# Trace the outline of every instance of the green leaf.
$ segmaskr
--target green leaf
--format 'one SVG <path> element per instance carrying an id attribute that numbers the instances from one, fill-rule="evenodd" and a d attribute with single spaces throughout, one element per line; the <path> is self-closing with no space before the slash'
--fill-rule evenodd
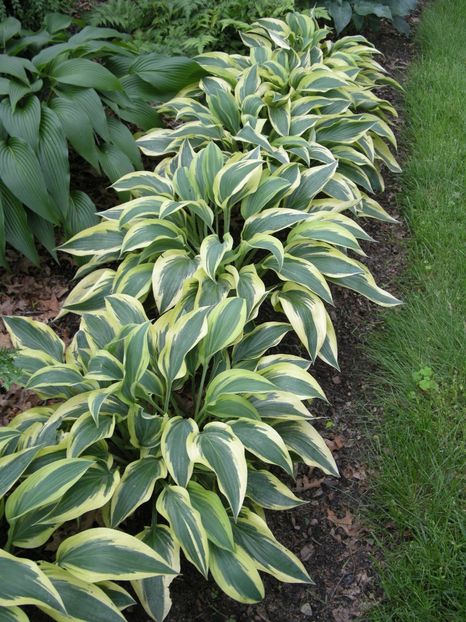
<path id="1" fill-rule="evenodd" d="M 70 175 L 68 157 L 68 148 L 66 138 L 60 122 L 56 114 L 48 107 L 43 105 L 38 135 L 39 140 L 38 147 L 38 156 L 47 188 L 59 211 L 63 220 L 67 217 L 69 210 Z"/>
<path id="2" fill-rule="evenodd" d="M 45 26 L 47 31 L 53 34 L 66 29 L 71 25 L 72 20 L 70 16 L 54 12 L 52 13 L 46 13 L 44 20 Z"/>
<path id="3" fill-rule="evenodd" d="M 15 137 L 23 140 L 36 152 L 39 136 L 39 130 L 41 119 L 41 107 L 39 99 L 32 94 L 25 98 L 16 107 L 12 107 L 8 99 L 3 99 L 0 104 L 0 118 L 6 131 L 11 137 Z"/>
<path id="4" fill-rule="evenodd" d="M 83 230 L 93 226 L 97 224 L 96 207 L 88 195 L 80 191 L 72 190 L 69 199 L 68 218 L 64 224 L 65 230 L 68 235 L 72 236 Z"/>
<path id="5" fill-rule="evenodd" d="M 76 86 L 89 87 L 104 91 L 122 91 L 122 86 L 118 79 L 107 69 L 98 63 L 84 58 L 72 58 L 74 59 L 63 60 L 54 64 L 50 77 L 60 83 Z"/>
<path id="6" fill-rule="evenodd" d="M 59 119 L 67 138 L 77 153 L 86 160 L 99 172 L 99 154 L 95 143 L 92 125 L 88 116 L 83 110 L 75 105 L 69 100 L 63 97 L 55 96 L 49 101 L 49 106 L 56 114 Z"/>
<path id="7" fill-rule="evenodd" d="M 153 53 L 151 54 L 143 54 L 137 57 L 130 69 L 130 73 L 136 74 L 154 88 L 155 93 L 162 94 L 164 98 L 168 98 L 170 94 L 174 95 L 187 85 L 197 82 L 205 73 L 197 63 L 193 60 L 182 56 L 174 57 L 164 57 Z"/>
<path id="8" fill-rule="evenodd" d="M 27 212 L 21 203 L 8 189 L 4 184 L 0 182 L 0 195 L 1 209 L 3 213 L 3 217 L 6 241 L 12 246 L 27 257 L 34 265 L 39 265 L 39 257 L 35 247 L 34 238 L 28 224 Z"/>
<path id="9" fill-rule="evenodd" d="M 37 157 L 31 147 L 21 139 L 12 137 L 8 141 L 0 140 L 0 168 L 2 172 L 2 180 L 14 195 L 40 216 L 54 224 L 58 224 L 61 217 L 47 192 L 45 181 Z"/>
<path id="10" fill-rule="evenodd" d="M 17 19 L 10 16 L 3 20 L 0 24 L 0 43 L 3 48 L 7 45 L 6 44 L 11 38 L 20 33 L 21 29 L 21 22 Z"/>
<path id="11" fill-rule="evenodd" d="M 30 85 L 29 79 L 26 73 L 26 69 L 33 73 L 37 73 L 37 68 L 30 60 L 23 58 L 11 56 L 4 54 L 0 54 L 0 65 L 2 69 L 2 73 L 13 76 L 17 78 L 26 85 Z"/>

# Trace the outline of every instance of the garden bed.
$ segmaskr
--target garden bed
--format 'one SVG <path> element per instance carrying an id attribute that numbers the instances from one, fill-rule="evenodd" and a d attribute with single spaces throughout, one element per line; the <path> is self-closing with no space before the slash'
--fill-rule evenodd
<path id="1" fill-rule="evenodd" d="M 374 305 L 346 290 L 334 291 L 337 312 L 332 315 L 338 338 L 341 373 L 321 364 L 315 364 L 315 375 L 332 403 L 320 406 L 313 411 L 322 418 L 317 426 L 334 453 L 341 475 L 339 480 L 325 476 L 316 469 L 300 468 L 295 492 L 310 503 L 288 512 L 269 513 L 271 526 L 278 539 L 300 557 L 315 582 L 314 586 L 280 584 L 266 575 L 266 599 L 258 606 L 243 606 L 225 597 L 213 583 L 208 583 L 188 564 L 182 565 L 182 574 L 172 584 L 173 609 L 166 620 L 170 622 L 185 622 L 204 619 L 214 622 L 223 620 L 279 622 L 286 621 L 344 622 L 361 617 L 381 596 L 373 561 L 377 548 L 360 516 L 371 473 L 371 465 L 367 463 L 368 438 L 362 413 L 368 400 L 367 374 L 370 364 L 361 347 L 368 333 L 382 318 L 382 312 L 374 313 Z M 76 319 L 69 316 L 57 322 L 52 321 L 69 289 L 74 267 L 62 255 L 60 266 L 46 259 L 40 268 L 33 268 L 24 260 L 11 255 L 11 273 L 0 272 L 0 314 L 24 315 L 49 322 L 67 340 L 76 328 Z M 378 242 L 371 244 L 367 264 L 379 284 L 396 294 L 396 279 L 403 269 L 406 231 L 404 225 L 369 224 L 366 229 Z M 374 42 L 385 54 L 384 64 L 393 76 L 402 82 L 412 51 L 412 43 L 392 32 L 383 30 Z M 4 422 L 32 403 L 30 393 L 13 388 L 10 392 L 0 395 L 0 411 Z M 387 190 L 379 199 L 390 214 L 397 216 L 395 196 L 399 189 L 398 178 L 387 174 Z M 149 618 L 141 609 L 125 612 L 130 622 L 143 622 Z M 98 203 L 105 208 L 114 199 L 110 190 Z M 6 335 L 0 334 L 0 345 L 7 345 Z M 399 120 L 395 129 L 399 139 L 402 124 Z M 400 110 L 401 97 L 396 95 L 395 106 Z M 289 348 L 296 348 L 296 344 L 288 342 Z"/>

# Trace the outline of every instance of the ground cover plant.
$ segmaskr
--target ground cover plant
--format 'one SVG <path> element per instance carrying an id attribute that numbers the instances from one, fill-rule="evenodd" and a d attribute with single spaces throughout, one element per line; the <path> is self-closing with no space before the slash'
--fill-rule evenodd
<path id="1" fill-rule="evenodd" d="M 405 304 L 396 313 L 385 316 L 385 330 L 371 340 L 371 353 L 380 370 L 372 381 L 375 391 L 375 403 L 386 414 L 381 420 L 372 422 L 379 440 L 376 449 L 377 475 L 373 483 L 372 525 L 384 546 L 384 563 L 379 570 L 386 599 L 371 612 L 371 619 L 378 622 L 393 620 L 461 620 L 465 617 L 464 582 L 464 551 L 465 547 L 463 503 L 464 439 L 464 380 L 465 376 L 464 318 L 465 314 L 464 229 L 465 212 L 464 143 L 457 129 L 464 125 L 465 55 L 465 4 L 439 0 L 424 9 L 417 34 L 420 52 L 409 71 L 406 86 L 406 108 L 408 157 L 405 166 L 403 191 L 400 201 L 412 235 L 407 272 L 402 282 Z"/>
<path id="2" fill-rule="evenodd" d="M 254 74 L 247 62 L 270 54 L 266 79 L 275 87 L 272 73 L 280 63 L 294 62 L 301 82 L 317 72 L 327 105 L 333 88 L 351 101 L 341 112 L 327 112 L 335 140 L 327 148 L 308 133 L 298 146 L 310 145 L 309 161 L 302 151 L 279 149 L 281 161 L 269 156 L 275 125 L 264 143 L 247 142 L 246 150 L 224 144 L 224 119 L 215 119 L 213 140 L 185 138 L 153 172 L 132 172 L 114 186 L 139 195 L 105 213 L 103 222 L 66 243 L 63 248 L 89 260 L 78 271 L 82 280 L 69 297 L 64 311 L 81 314 L 80 328 L 67 348 L 50 327 L 25 318 L 11 317 L 4 319 L 18 353 L 15 360 L 23 375 L 22 382 L 47 403 L 17 416 L 0 431 L 0 480 L 4 497 L 3 524 L 8 532 L 0 564 L 9 580 L 0 586 L 0 614 L 25 621 L 21 605 L 36 605 L 56 620 L 124 620 L 121 611 L 134 602 L 131 594 L 117 582 L 127 581 L 152 619 L 163 620 L 170 607 L 168 584 L 179 571 L 179 553 L 235 599 L 248 603 L 263 598 L 262 571 L 288 583 L 310 581 L 302 563 L 279 543 L 268 528 L 264 511 L 286 509 L 301 504 L 277 475 L 291 476 L 297 459 L 335 476 L 337 467 L 325 443 L 313 427 L 307 402 L 326 397 L 308 369 L 316 355 L 337 366 L 336 338 L 323 301 L 330 302 L 328 280 L 356 290 L 381 304 L 394 305 L 399 301 L 377 287 L 368 270 L 350 254 L 363 254 L 358 241 L 368 237 L 354 218 L 358 214 L 390 219 L 364 191 L 364 182 L 344 172 L 335 153 L 341 145 L 367 169 L 366 177 L 380 181 L 378 159 L 398 168 L 388 149 L 381 148 L 377 129 L 392 138 L 383 111 L 391 108 L 369 92 L 387 80 L 371 57 L 373 50 L 361 37 L 345 39 L 328 66 L 321 62 L 329 44 L 321 41 L 323 34 L 313 17 L 295 14 L 283 21 L 261 20 L 244 37 L 251 43 L 251 56 L 243 59 L 250 76 Z M 282 353 L 276 348 L 293 327 L 312 359 Z M 262 304 L 266 298 L 285 315 L 264 323 Z M 217 110 L 231 111 L 221 80 L 213 76 L 213 85 L 219 85 Z M 214 54 L 210 66 L 231 69 L 228 55 Z M 55 554 L 45 555 L 42 546 L 55 537 L 60 543 Z M 359 106 L 375 111 L 370 119 L 360 117 Z M 361 75 L 361 84 L 345 79 Z M 285 112 L 290 95 L 284 87 Z M 280 232 L 291 229 L 286 240 Z M 31 561 L 23 557 L 31 549 Z"/>
<path id="3" fill-rule="evenodd" d="M 74 3 L 72 0 L 0 0 L 0 20 L 2 21 L 9 17 L 13 17 L 21 21 L 26 28 L 39 28 L 43 23 L 44 19 L 48 13 L 56 12 L 65 13 L 70 12 Z"/>
<path id="4" fill-rule="evenodd" d="M 207 3 L 200 0 L 109 0 L 93 7 L 84 18 L 92 25 L 110 27 L 129 33 L 140 48 L 165 54 L 196 54 L 208 49 L 228 51 L 240 48 L 241 43 L 235 35 L 235 28 L 245 27 L 257 18 L 264 17 L 281 17 L 294 8 L 294 0 L 259 0 L 253 3 L 243 0 L 219 0 Z"/>
<path id="5" fill-rule="evenodd" d="M 95 207 L 90 199 L 82 190 L 74 188 L 70 175 L 69 152 L 71 148 L 91 165 L 94 170 L 114 181 L 123 174 L 142 167 L 141 159 L 128 124 L 134 128 L 147 129 L 158 123 L 160 119 L 150 104 L 169 96 L 201 74 L 199 67 L 187 58 L 161 58 L 150 55 L 140 55 L 127 36 L 110 29 L 88 27 L 72 34 L 72 18 L 58 14 L 48 14 L 42 29 L 35 32 L 24 29 L 19 21 L 11 16 L 0 24 L 1 65 L 0 80 L 0 265 L 5 266 L 4 250 L 7 243 L 23 253 L 34 263 L 38 262 L 35 238 L 55 257 L 55 226 L 62 225 L 67 237 L 95 222 Z"/>

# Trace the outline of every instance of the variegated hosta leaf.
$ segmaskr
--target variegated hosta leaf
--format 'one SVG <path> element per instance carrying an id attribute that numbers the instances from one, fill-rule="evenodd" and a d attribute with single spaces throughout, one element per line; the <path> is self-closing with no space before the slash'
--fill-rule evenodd
<path id="1" fill-rule="evenodd" d="M 77 234 L 61 246 L 60 249 L 76 256 L 101 255 L 119 251 L 123 242 L 123 234 L 117 222 L 109 221 L 104 221 Z"/>
<path id="2" fill-rule="evenodd" d="M 198 511 L 193 507 L 187 490 L 178 486 L 166 486 L 158 498 L 156 506 L 157 510 L 169 522 L 170 527 L 186 556 L 206 578 L 208 574 L 209 564 L 209 556 L 207 536 Z"/>
<path id="3" fill-rule="evenodd" d="M 5 607 L 0 607 L 0 622 L 30 622 L 29 618 L 23 610 L 18 607 L 12 606 L 7 608 Z"/>
<path id="4" fill-rule="evenodd" d="M 248 399 L 238 395 L 225 395 L 218 398 L 213 405 L 209 405 L 206 410 L 207 414 L 216 419 L 231 419 L 232 417 L 236 417 L 240 418 L 244 417 L 248 419 L 259 420 L 260 417 L 258 412 Z"/>
<path id="5" fill-rule="evenodd" d="M 281 280 L 302 286 L 316 294 L 326 302 L 332 303 L 332 298 L 330 290 L 325 279 L 312 263 L 304 259 L 298 258 L 285 254 L 282 266 L 279 268 L 274 258 L 270 257 L 263 263 L 264 267 L 269 268 L 275 271 Z"/>
<path id="6" fill-rule="evenodd" d="M 326 317 L 326 310 L 320 298 L 307 289 L 295 283 L 287 282 L 277 294 L 276 298 L 279 302 L 287 318 L 301 342 L 305 346 L 311 357 L 314 361 L 325 340 L 327 326 Z"/>
<path id="7" fill-rule="evenodd" d="M 188 491 L 192 506 L 200 513 L 201 520 L 209 540 L 221 548 L 232 551 L 234 547 L 233 537 L 229 518 L 220 498 L 217 494 L 205 488 L 195 481 L 191 481 L 188 487 Z"/>
<path id="8" fill-rule="evenodd" d="M 115 528 L 129 516 L 141 505 L 149 500 L 152 495 L 155 484 L 158 479 L 166 477 L 167 471 L 166 467 L 162 460 L 150 456 L 146 456 L 128 465 L 125 470 L 121 480 L 112 497 L 109 516 L 109 526 Z"/>
<path id="9" fill-rule="evenodd" d="M 12 340 L 13 344 L 16 348 L 27 348 L 46 353 L 56 361 L 62 362 L 64 355 L 64 344 L 51 328 L 45 324 L 28 318 L 8 316 L 3 316 L 3 320 Z"/>
<path id="10" fill-rule="evenodd" d="M 185 367 L 184 363 L 187 353 L 207 334 L 207 321 L 206 317 L 209 310 L 206 306 L 192 311 L 180 317 L 166 333 L 165 344 L 160 353 L 159 362 L 160 369 L 166 381 L 169 391 L 174 380 L 185 374 Z"/>
<path id="11" fill-rule="evenodd" d="M 96 585 L 79 579 L 69 572 L 53 564 L 43 562 L 40 567 L 60 595 L 67 612 L 66 616 L 59 610 L 45 606 L 39 607 L 49 616 L 58 622 L 92 622 L 99 619 L 104 619 L 110 622 L 122 622 L 126 619 L 104 591 Z"/>
<path id="12" fill-rule="evenodd" d="M 209 548 L 210 550 L 210 570 L 214 579 L 217 584 L 227 595 L 236 600 L 245 603 L 256 603 L 263 599 L 264 595 L 264 587 L 255 563 L 247 553 L 240 546 L 236 545 L 234 551 L 225 550 L 210 542 Z"/>
<path id="13" fill-rule="evenodd" d="M 28 512 L 59 499 L 79 479 L 92 464 L 91 460 L 74 458 L 59 460 L 43 467 L 26 478 L 14 491 L 8 498 L 5 508 L 5 515 L 10 524 Z"/>
<path id="14" fill-rule="evenodd" d="M 146 370 L 149 363 L 148 333 L 149 329 L 149 322 L 146 322 L 141 325 L 134 328 L 124 339 L 124 357 L 123 361 L 124 373 L 124 377 L 122 390 L 132 396 L 134 395 L 135 385 L 141 378 Z"/>
<path id="15" fill-rule="evenodd" d="M 57 564 L 81 580 L 92 583 L 108 580 L 131 580 L 142 579 L 159 575 L 173 575 L 177 572 L 169 566 L 162 557 L 150 547 L 134 537 L 121 531 L 105 528 L 93 528 L 68 538 L 61 543 L 56 554 Z"/>
<path id="16" fill-rule="evenodd" d="M 98 587 L 104 592 L 117 607 L 121 611 L 136 604 L 136 602 L 129 592 L 120 585 L 112 581 L 104 581 L 98 583 Z"/>
<path id="17" fill-rule="evenodd" d="M 3 579 L 0 583 L 0 607 L 8 607 L 26 605 L 43 605 L 53 607 L 62 612 L 66 612 L 63 601 L 50 580 L 34 562 L 16 557 L 0 548 L 0 575 Z"/>
<path id="18" fill-rule="evenodd" d="M 127 420 L 130 439 L 133 446 L 139 448 L 152 448 L 157 446 L 160 442 L 164 422 L 164 418 L 156 414 L 148 413 L 140 406 L 134 404 L 129 408 Z"/>
<path id="19" fill-rule="evenodd" d="M 198 433 L 198 427 L 196 423 L 193 419 L 178 416 L 169 419 L 163 429 L 161 441 L 161 449 L 163 458 L 170 474 L 179 486 L 186 487 L 192 475 L 194 463 L 190 456 L 192 453 L 192 446 Z"/>
<path id="20" fill-rule="evenodd" d="M 39 447 L 31 447 L 10 455 L 5 456 L 0 458 L 0 498 L 12 487 L 33 460 L 39 449 Z"/>
<path id="21" fill-rule="evenodd" d="M 185 281 L 194 274 L 198 266 L 197 262 L 189 257 L 187 253 L 183 251 L 167 251 L 157 259 L 154 265 L 152 277 L 152 284 L 155 301 L 160 313 L 162 313 L 173 307 L 180 298 L 182 293 L 182 287 Z"/>
<path id="22" fill-rule="evenodd" d="M 233 351 L 233 363 L 248 360 L 255 360 L 261 357 L 269 349 L 278 345 L 283 338 L 290 329 L 289 324 L 282 322 L 267 322 L 255 327 L 250 333 L 246 334 L 243 338 L 235 347 Z"/>
<path id="23" fill-rule="evenodd" d="M 245 495 L 247 483 L 247 467 L 243 445 L 230 426 L 219 422 L 213 422 L 206 425 L 196 438 L 192 450 L 192 459 L 210 468 L 216 475 L 220 491 L 225 495 L 235 517 L 239 514 Z"/>
<path id="24" fill-rule="evenodd" d="M 207 323 L 207 331 L 200 347 L 199 355 L 205 365 L 215 353 L 225 349 L 230 345 L 235 342 L 242 332 L 246 321 L 246 303 L 243 298 L 229 298 L 217 304 L 208 316 Z"/>
<path id="25" fill-rule="evenodd" d="M 163 575 L 131 582 L 137 596 L 147 614 L 153 618 L 156 622 L 162 622 L 168 614 L 170 610 L 172 602 L 170 596 L 169 586 L 174 577 L 170 575 Z M 178 572 L 180 571 L 179 551 L 180 547 L 169 528 L 165 525 L 156 525 L 146 530 L 136 536 L 155 551 L 160 554 L 167 564 Z"/>
<path id="26" fill-rule="evenodd" d="M 264 422 L 251 420 L 251 419 L 241 418 L 227 422 L 248 451 L 259 457 L 262 461 L 280 466 L 286 472 L 291 476 L 293 473 L 292 461 L 285 444 L 278 433 L 271 426 Z"/>
<path id="27" fill-rule="evenodd" d="M 90 413 L 77 419 L 70 430 L 69 441 L 67 452 L 67 457 L 72 458 L 77 458 L 84 452 L 87 447 L 102 439 L 112 437 L 115 427 L 115 418 L 110 415 L 101 415 L 97 423 Z"/>
<path id="28" fill-rule="evenodd" d="M 307 501 L 303 501 L 297 497 L 276 477 L 270 472 L 263 470 L 253 471 L 249 469 L 248 476 L 248 485 L 246 494 L 253 502 L 262 507 L 272 510 L 285 510 L 302 505 L 307 503 Z"/>
<path id="29" fill-rule="evenodd" d="M 339 476 L 338 469 L 331 453 L 323 439 L 310 423 L 303 421 L 280 422 L 274 426 L 276 430 L 283 439 L 288 448 L 300 456 L 305 464 L 322 469 L 324 472 L 335 476 Z"/>
<path id="30" fill-rule="evenodd" d="M 242 514 L 233 526 L 233 531 L 235 542 L 244 549 L 252 558 L 257 568 L 266 572 L 283 582 L 311 583 L 311 580 L 304 567 L 297 557 L 276 540 L 263 519 L 245 508 Z"/>
<path id="31" fill-rule="evenodd" d="M 259 159 L 241 159 L 240 161 L 227 163 L 215 177 L 213 187 L 215 201 L 221 208 L 225 209 L 230 207 L 255 191 L 259 185 L 262 173 L 263 162 Z"/>
<path id="32" fill-rule="evenodd" d="M 277 390 L 275 385 L 256 372 L 240 369 L 234 369 L 219 373 L 208 386 L 205 397 L 205 404 L 214 404 L 219 397 L 226 394 L 247 393 L 265 393 Z"/>
<path id="33" fill-rule="evenodd" d="M 298 366 L 288 362 L 277 362 L 260 370 L 260 373 L 282 391 L 290 393 L 300 400 L 317 398 L 327 400 L 318 382 L 305 370 Z"/>

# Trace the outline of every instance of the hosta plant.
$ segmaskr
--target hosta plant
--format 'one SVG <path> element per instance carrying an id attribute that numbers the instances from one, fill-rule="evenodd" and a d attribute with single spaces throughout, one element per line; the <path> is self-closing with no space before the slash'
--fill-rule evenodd
<path id="1" fill-rule="evenodd" d="M 214 304 L 234 294 L 245 299 L 249 310 L 257 314 L 265 301 L 270 301 L 277 311 L 283 311 L 313 360 L 318 356 L 337 367 L 337 347 L 334 328 L 323 302 L 333 304 L 329 282 L 353 289 L 379 304 L 389 306 L 398 303 L 397 299 L 377 286 L 365 265 L 347 254 L 348 250 L 363 256 L 359 241 L 371 239 L 355 221 L 343 213 L 354 201 L 337 201 L 327 194 L 325 189 L 335 172 L 338 163 L 329 155 L 329 163 L 303 169 L 296 163 L 283 164 L 271 172 L 260 155 L 259 148 L 245 154 L 239 153 L 229 158 L 213 143 L 195 153 L 187 140 L 178 156 L 172 163 L 176 166 L 172 179 L 149 172 L 132 172 L 113 186 L 120 190 L 130 191 L 138 197 L 102 213 L 101 223 L 75 236 L 61 248 L 79 257 L 92 254 L 94 258 L 80 269 L 80 277 L 87 272 L 65 301 L 64 311 L 96 313 L 104 306 L 106 296 L 112 293 L 128 294 L 143 300 L 152 295 L 159 313 L 165 313 L 180 301 L 194 301 L 195 306 Z M 120 262 L 116 269 L 104 264 Z"/>
<path id="2" fill-rule="evenodd" d="M 5 265 L 4 253 L 7 242 L 34 262 L 38 262 L 35 238 L 55 255 L 54 225 L 62 225 L 68 236 L 96 222 L 95 208 L 88 196 L 70 178 L 70 147 L 83 158 L 99 173 L 114 181 L 124 173 L 142 168 L 140 155 L 131 132 L 126 123 L 142 129 L 148 129 L 159 123 L 159 117 L 151 104 L 162 101 L 203 73 L 193 61 L 181 57 L 172 59 L 138 54 L 137 49 L 119 32 L 109 29 L 88 27 L 70 34 L 71 17 L 50 13 L 45 20 L 44 28 L 36 32 L 25 30 L 19 21 L 11 17 L 0 24 L 0 208 L 0 265 Z"/>
<path id="3" fill-rule="evenodd" d="M 417 4 L 417 0 L 318 0 L 318 5 L 325 7 L 334 22 L 337 35 L 351 24 L 357 30 L 361 30 L 366 27 L 378 28 L 382 19 L 390 21 L 397 30 L 407 36 L 411 30 L 406 19 L 414 10 Z M 301 4 L 309 4 L 308 0 L 304 0 Z"/>
<path id="4" fill-rule="evenodd" d="M 272 167 L 292 161 L 307 165 L 338 161 L 338 168 L 325 189 L 337 200 L 355 200 L 354 210 L 363 214 L 384 216 L 384 212 L 367 195 L 384 189 L 380 169 L 382 162 L 393 171 L 400 171 L 387 143 L 396 148 L 395 138 L 386 118 L 396 113 L 392 105 L 373 92 L 378 86 L 396 84 L 373 58 L 378 51 L 361 37 L 348 37 L 332 42 L 325 38 L 329 31 L 320 28 L 314 17 L 293 13 L 287 16 L 286 21 L 262 19 L 240 35 L 250 50 L 249 56 L 231 55 L 215 52 L 198 56 L 197 61 L 213 75 L 202 79 L 198 86 L 188 88 L 161 107 L 162 111 L 185 123 L 174 129 L 157 129 L 137 140 L 142 150 L 148 156 L 164 156 L 177 153 L 183 140 L 190 137 L 194 145 L 202 145 L 214 140 L 221 148 L 231 152 L 246 151 L 259 146 Z M 166 167 L 166 159 L 157 169 Z"/>
<path id="5" fill-rule="evenodd" d="M 140 302 L 126 295 L 111 295 L 101 313 L 83 316 L 73 341 L 67 348 L 49 327 L 26 318 L 12 317 L 4 319 L 18 353 L 17 364 L 24 370 L 23 383 L 45 401 L 45 405 L 25 411 L 0 430 L 0 487 L 4 548 L 0 553 L 0 619 L 28 620 L 18 607 L 34 604 L 56 620 L 109 621 L 126 619 L 120 611 L 135 601 L 119 581 L 129 582 L 150 618 L 162 621 L 170 607 L 169 584 L 180 568 L 179 549 L 204 577 L 210 575 L 229 596 L 246 603 L 258 602 L 265 593 L 259 571 L 286 582 L 309 582 L 309 577 L 301 562 L 275 539 L 267 524 L 264 510 L 283 510 L 303 504 L 279 478 L 292 476 L 296 458 L 335 476 L 338 470 L 330 452 L 315 428 L 305 402 L 325 395 L 308 371 L 309 361 L 297 356 L 267 353 L 278 344 L 291 326 L 280 322 L 256 323 L 254 310 L 239 296 L 228 297 L 216 304 L 196 306 L 193 299 L 183 300 L 153 323 L 149 321 Z M 44 561 L 28 561 L 27 553 L 57 538 L 60 543 L 57 550 Z M 34 560 L 44 557 L 38 551 L 30 553 Z M 276 474 L 269 472 L 268 465 L 274 465 Z"/>

